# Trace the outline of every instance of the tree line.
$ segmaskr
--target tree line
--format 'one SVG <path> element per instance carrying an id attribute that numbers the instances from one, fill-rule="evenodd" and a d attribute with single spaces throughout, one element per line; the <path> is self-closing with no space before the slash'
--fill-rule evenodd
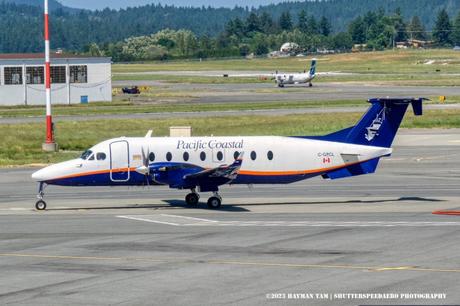
<path id="1" fill-rule="evenodd" d="M 104 9 L 99 11 L 73 10 L 58 6 L 53 9 L 51 15 L 51 44 L 54 49 L 61 48 L 67 52 L 110 55 L 117 61 L 197 57 L 243 56 L 252 53 L 259 55 L 279 48 L 283 42 L 294 41 L 306 52 L 313 52 L 320 49 L 348 50 L 355 44 L 367 44 L 370 49 L 381 49 L 391 47 L 394 42 L 409 38 L 434 39 L 437 45 L 458 45 L 458 17 L 454 14 L 460 10 L 460 0 L 402 0 L 384 1 L 354 0 L 338 0 L 316 1 L 290 2 L 253 8 L 236 7 L 232 9 L 204 7 L 198 8 L 166 6 L 157 4 L 119 10 Z M 9 3 L 0 1 L 0 52 L 41 52 L 43 48 L 43 25 L 42 8 L 29 5 Z"/>
<path id="2" fill-rule="evenodd" d="M 263 55 L 275 50 L 279 50 L 281 45 L 286 42 L 294 42 L 299 46 L 297 52 L 309 53 L 323 50 L 350 51 L 354 45 L 359 45 L 368 50 L 381 50 L 394 47 L 397 42 L 404 42 L 408 40 L 416 40 L 427 41 L 430 45 L 438 47 L 447 47 L 460 44 L 460 10 L 455 19 L 451 19 L 444 8 L 435 16 L 433 31 L 427 31 L 425 26 L 417 15 L 406 21 L 398 7 L 392 14 L 385 14 L 384 10 L 371 11 L 352 20 L 348 25 L 346 31 L 333 32 L 331 22 L 324 16 L 317 18 L 312 15 L 308 15 L 303 9 L 297 16 L 293 16 L 287 11 L 282 13 L 279 18 L 275 19 L 265 11 L 259 14 L 252 12 L 245 18 L 236 17 L 228 22 L 223 31 L 213 38 L 206 35 L 198 36 L 189 30 L 178 30 L 166 29 L 150 35 L 136 36 L 114 43 L 108 43 L 100 45 L 92 43 L 84 50 L 85 54 L 110 56 L 116 61 L 157 60 L 176 58 L 196 58 L 246 56 L 250 54 Z"/>

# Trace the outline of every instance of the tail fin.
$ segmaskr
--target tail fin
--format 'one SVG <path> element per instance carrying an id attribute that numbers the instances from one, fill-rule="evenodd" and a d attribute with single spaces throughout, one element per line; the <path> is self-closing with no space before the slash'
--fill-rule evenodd
<path id="1" fill-rule="evenodd" d="M 422 115 L 422 103 L 425 98 L 374 98 L 367 101 L 372 105 L 355 126 L 321 137 L 321 139 L 363 145 L 385 147 L 391 147 L 391 145 L 409 104 L 411 104 L 415 115 Z"/>
<path id="2" fill-rule="evenodd" d="M 311 66 L 309 72 L 310 76 L 311 76 L 315 75 L 316 69 L 316 58 L 313 58 L 311 64 Z"/>

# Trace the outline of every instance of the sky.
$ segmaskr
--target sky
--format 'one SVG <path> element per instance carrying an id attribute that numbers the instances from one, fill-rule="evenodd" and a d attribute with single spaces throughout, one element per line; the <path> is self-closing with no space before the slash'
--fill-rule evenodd
<path id="1" fill-rule="evenodd" d="M 214 7 L 234 7 L 235 5 L 242 6 L 256 7 L 269 4 L 282 2 L 287 0 L 212 0 L 140 0 L 71 0 L 57 0 L 67 6 L 76 8 L 93 9 L 101 9 L 108 7 L 115 9 L 124 8 L 130 6 L 139 6 L 152 3 L 159 3 L 180 6 L 197 6 L 199 7 L 203 5 L 207 6 L 210 5 Z"/>

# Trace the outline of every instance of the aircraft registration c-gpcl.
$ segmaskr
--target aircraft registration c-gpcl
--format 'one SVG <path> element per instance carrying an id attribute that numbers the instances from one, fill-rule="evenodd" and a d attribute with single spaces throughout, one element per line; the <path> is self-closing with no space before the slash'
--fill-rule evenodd
<path id="1" fill-rule="evenodd" d="M 228 184 L 286 184 L 318 176 L 328 179 L 335 179 L 371 173 L 375 172 L 379 159 L 392 153 L 391 145 L 409 104 L 411 104 L 415 115 L 421 115 L 423 98 L 375 98 L 368 100 L 371 106 L 356 125 L 325 136 L 294 136 L 290 137 L 270 136 L 224 137 L 185 137 L 181 138 L 151 137 L 149 132 L 145 137 L 124 137 L 107 140 L 97 144 L 82 154 L 80 158 L 48 166 L 32 174 L 32 178 L 39 183 L 37 210 L 45 210 L 47 205 L 43 199 L 45 185 L 80 186 L 118 186 L 167 185 L 171 188 L 192 190 L 185 198 L 186 205 L 195 206 L 199 201 L 199 192 L 213 192 L 207 203 L 209 208 L 216 209 L 221 206 L 222 199 L 218 192 L 220 186 Z"/>

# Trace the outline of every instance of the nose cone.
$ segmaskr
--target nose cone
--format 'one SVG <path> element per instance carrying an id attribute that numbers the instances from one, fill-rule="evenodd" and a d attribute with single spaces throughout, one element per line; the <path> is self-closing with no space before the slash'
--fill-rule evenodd
<path id="1" fill-rule="evenodd" d="M 43 182 L 51 178 L 49 176 L 49 172 L 48 168 L 50 167 L 46 167 L 46 168 L 41 169 L 37 171 L 32 174 L 32 179 L 38 182 Z"/>

